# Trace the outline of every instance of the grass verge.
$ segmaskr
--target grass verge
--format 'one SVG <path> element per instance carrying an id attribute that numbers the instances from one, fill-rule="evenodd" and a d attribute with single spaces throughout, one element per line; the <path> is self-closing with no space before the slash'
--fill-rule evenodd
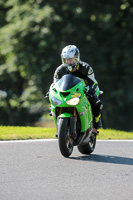
<path id="1" fill-rule="evenodd" d="M 128 139 L 133 139 L 133 132 L 129 132 L 117 130 L 111 129 L 101 129 L 99 132 L 99 136 L 98 134 L 97 139 L 101 139 L 106 140 L 111 139 L 115 140 L 117 139 L 121 140 Z"/>
<path id="2" fill-rule="evenodd" d="M 17 140 L 34 139 L 42 139 L 55 138 L 56 130 L 55 128 L 50 128 L 34 127 L 23 127 L 15 126 L 17 127 L 13 126 L 0 126 L 0 140 Z"/>
<path id="3" fill-rule="evenodd" d="M 56 128 L 52 128 L 34 127 L 26 127 L 4 126 L 0 126 L 0 140 L 18 140 L 35 139 L 46 139 L 53 138 L 54 140 L 56 133 Z M 133 139 L 133 132 L 128 132 L 116 130 L 110 129 L 101 129 L 99 134 L 97 137 L 97 139 L 101 139 L 105 140 L 110 139 Z"/>

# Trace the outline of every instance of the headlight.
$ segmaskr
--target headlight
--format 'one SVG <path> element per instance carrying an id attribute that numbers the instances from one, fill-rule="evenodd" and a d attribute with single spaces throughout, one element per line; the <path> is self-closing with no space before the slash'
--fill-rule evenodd
<path id="1" fill-rule="evenodd" d="M 65 102 L 69 105 L 77 105 L 79 103 L 79 99 L 80 98 L 76 97 L 74 98 L 73 98 Z"/>
<path id="2" fill-rule="evenodd" d="M 51 100 L 54 105 L 59 105 L 63 102 L 61 101 L 55 97 L 53 96 L 51 96 Z"/>

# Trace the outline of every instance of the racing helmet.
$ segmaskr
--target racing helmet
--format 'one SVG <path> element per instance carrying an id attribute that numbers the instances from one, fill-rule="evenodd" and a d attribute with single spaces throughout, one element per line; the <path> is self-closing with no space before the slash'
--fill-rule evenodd
<path id="1" fill-rule="evenodd" d="M 69 71 L 73 71 L 78 65 L 80 61 L 80 53 L 78 48 L 74 45 L 69 45 L 65 47 L 64 47 L 61 54 L 62 63 L 64 64 L 68 64 L 66 63 L 66 59 L 73 58 L 74 58 L 75 62 L 72 64 L 68 65 L 68 69 Z"/>

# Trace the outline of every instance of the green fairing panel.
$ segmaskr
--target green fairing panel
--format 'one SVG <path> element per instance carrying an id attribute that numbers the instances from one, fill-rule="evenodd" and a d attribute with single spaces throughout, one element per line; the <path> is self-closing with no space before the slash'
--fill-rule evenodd
<path id="1" fill-rule="evenodd" d="M 80 106 L 76 106 L 77 111 L 78 111 L 81 122 L 81 128 L 82 126 L 81 131 L 82 132 L 83 132 L 88 129 L 89 129 L 92 121 L 92 114 L 91 114 L 92 112 L 90 103 L 87 101 L 82 101 L 84 102 L 81 107 L 81 104 Z M 82 113 L 84 114 L 79 114 Z"/>
<path id="2" fill-rule="evenodd" d="M 58 83 L 55 84 L 53 88 L 55 89 L 50 88 L 50 97 L 49 97 L 51 104 L 51 110 L 54 120 L 54 121 L 57 126 L 56 109 L 58 107 L 74 107 L 74 106 L 68 105 L 66 102 L 71 99 L 74 98 L 78 97 L 80 99 L 79 104 L 78 104 L 75 106 L 78 113 L 80 119 L 81 125 L 81 132 L 83 132 L 90 128 L 91 124 L 92 120 L 93 121 L 92 117 L 93 118 L 91 106 L 85 94 L 84 95 L 85 86 L 83 82 L 81 81 L 73 87 L 65 91 L 60 88 L 59 87 Z M 60 114 L 59 118 L 69 118 L 74 115 L 73 114 L 69 114 L 66 110 L 66 113 L 64 113 Z M 52 95 L 53 96 L 58 99 L 57 104 L 53 104 L 52 100 L 51 99 Z M 63 92 L 67 92 L 69 94 L 65 96 L 64 97 Z M 99 95 L 99 87 L 96 92 L 97 95 Z"/>

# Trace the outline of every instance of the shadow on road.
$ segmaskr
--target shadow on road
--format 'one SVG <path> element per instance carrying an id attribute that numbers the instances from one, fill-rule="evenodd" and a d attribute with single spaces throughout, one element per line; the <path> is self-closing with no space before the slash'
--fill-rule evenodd
<path id="1" fill-rule="evenodd" d="M 92 155 L 87 155 L 76 157 L 69 157 L 69 159 L 77 160 L 88 161 L 98 162 L 109 163 L 119 164 L 128 165 L 133 165 L 133 158 L 120 157 L 116 156 L 106 155 L 90 154 Z"/>

